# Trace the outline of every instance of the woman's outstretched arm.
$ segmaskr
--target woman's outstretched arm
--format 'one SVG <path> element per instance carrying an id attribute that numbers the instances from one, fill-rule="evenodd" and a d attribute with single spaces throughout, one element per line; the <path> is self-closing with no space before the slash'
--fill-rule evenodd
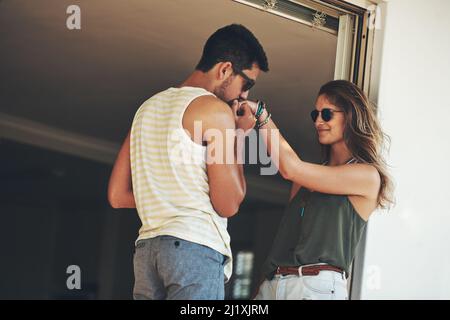
<path id="1" fill-rule="evenodd" d="M 367 164 L 354 164 L 334 166 L 326 166 L 305 162 L 299 157 L 282 135 L 274 122 L 271 118 L 265 125 L 260 128 L 260 134 L 266 145 L 269 154 L 283 177 L 288 180 L 305 188 L 324 193 L 346 195 L 355 195 L 370 198 L 376 198 L 378 194 L 380 183 L 380 177 L 378 172 L 375 167 Z M 264 121 L 269 116 L 266 109 L 260 117 L 260 121 Z M 256 113 L 256 103 L 248 101 L 251 106 L 252 111 Z"/>

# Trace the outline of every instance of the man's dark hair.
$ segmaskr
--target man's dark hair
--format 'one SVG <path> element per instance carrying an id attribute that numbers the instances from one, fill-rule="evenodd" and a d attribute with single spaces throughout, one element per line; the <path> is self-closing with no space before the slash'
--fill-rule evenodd
<path id="1" fill-rule="evenodd" d="M 253 62 L 257 64 L 260 70 L 265 72 L 269 71 L 267 58 L 263 48 L 257 39 L 248 29 L 241 25 L 236 24 L 232 24 L 219 29 L 209 37 L 203 49 L 203 54 L 195 70 L 206 72 L 213 68 L 216 63 L 223 62 L 231 62 L 233 65 L 233 69 L 241 71 L 245 69 L 251 69 Z"/>

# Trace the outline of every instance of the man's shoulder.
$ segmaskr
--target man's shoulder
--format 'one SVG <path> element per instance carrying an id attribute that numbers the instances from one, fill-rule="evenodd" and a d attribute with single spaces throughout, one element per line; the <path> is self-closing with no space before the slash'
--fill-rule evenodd
<path id="1" fill-rule="evenodd" d="M 201 95 L 194 99 L 191 103 L 191 105 L 219 111 L 221 110 L 225 110 L 229 109 L 228 105 L 222 100 L 213 95 Z"/>
<path id="2" fill-rule="evenodd" d="M 189 106 L 190 111 L 198 115 L 199 118 L 206 118 L 215 117 L 219 116 L 232 117 L 232 112 L 230 107 L 225 102 L 218 98 L 212 95 L 203 95 L 198 97 L 191 102 Z"/>
<path id="3" fill-rule="evenodd" d="M 170 89 L 172 88 L 168 88 L 168 89 L 155 93 L 149 97 L 146 98 L 141 104 L 138 110 L 138 111 L 142 111 L 151 107 L 155 105 L 155 103 L 157 104 L 163 101 L 167 97 L 170 92 Z"/>

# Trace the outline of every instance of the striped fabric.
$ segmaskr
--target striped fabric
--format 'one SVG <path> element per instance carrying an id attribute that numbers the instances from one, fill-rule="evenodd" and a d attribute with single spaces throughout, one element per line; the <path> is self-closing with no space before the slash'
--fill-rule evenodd
<path id="1" fill-rule="evenodd" d="M 227 229 L 227 219 L 221 217 L 215 212 L 209 197 L 209 188 L 206 163 L 206 147 L 200 145 L 193 142 L 182 126 L 182 118 L 185 110 L 190 103 L 199 96 L 212 94 L 204 89 L 192 87 L 170 88 L 155 95 L 143 103 L 136 113 L 133 122 L 131 130 L 131 144 L 130 148 L 133 189 L 138 213 L 142 223 L 137 241 L 163 235 L 169 235 L 207 246 L 227 256 L 225 267 L 225 278 L 228 282 L 232 272 L 232 256 L 230 246 L 230 239 Z"/>

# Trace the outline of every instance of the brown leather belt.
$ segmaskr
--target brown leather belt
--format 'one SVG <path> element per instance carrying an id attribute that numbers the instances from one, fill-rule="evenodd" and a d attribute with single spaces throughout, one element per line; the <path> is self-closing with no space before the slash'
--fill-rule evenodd
<path id="1" fill-rule="evenodd" d="M 319 265 L 303 266 L 301 269 L 301 274 L 304 276 L 315 276 L 319 274 L 322 270 L 332 271 L 340 273 L 346 277 L 346 275 L 345 271 L 337 267 L 336 267 L 329 265 L 323 264 L 325 265 Z M 278 267 L 275 273 L 277 275 L 299 275 L 300 269 L 300 267 Z"/>

